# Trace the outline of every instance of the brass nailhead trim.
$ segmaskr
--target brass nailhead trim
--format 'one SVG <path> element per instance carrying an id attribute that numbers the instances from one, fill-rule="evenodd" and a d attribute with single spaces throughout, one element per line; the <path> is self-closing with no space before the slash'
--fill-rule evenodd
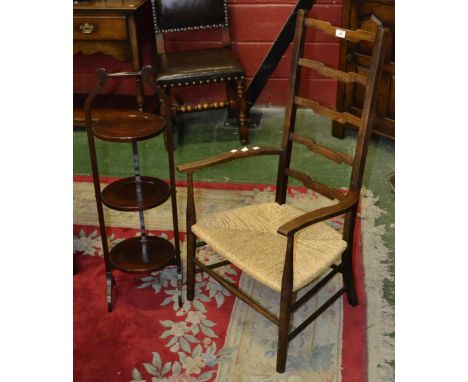
<path id="1" fill-rule="evenodd" d="M 221 82 L 235 80 L 242 80 L 246 77 L 242 76 L 235 76 L 233 77 L 228 77 L 226 78 L 222 77 L 218 79 L 217 78 L 211 79 L 202 80 L 189 82 L 180 82 L 176 84 L 180 87 L 185 86 L 201 84 L 208 84 L 212 82 L 215 83 L 219 81 Z M 175 84 L 173 83 L 172 82 L 169 86 L 174 88 Z M 168 84 L 164 84 L 163 86 L 164 88 L 168 87 Z"/>
<path id="2" fill-rule="evenodd" d="M 223 0 L 224 10 L 224 17 L 225 21 L 224 24 L 220 24 L 206 25 L 190 27 L 164 29 L 160 30 L 158 26 L 156 14 L 157 14 L 156 6 L 155 4 L 155 0 L 151 0 L 154 27 L 156 33 L 160 33 L 175 32 L 181 31 L 200 30 L 212 28 L 220 28 L 229 26 L 228 13 L 227 0 Z"/>

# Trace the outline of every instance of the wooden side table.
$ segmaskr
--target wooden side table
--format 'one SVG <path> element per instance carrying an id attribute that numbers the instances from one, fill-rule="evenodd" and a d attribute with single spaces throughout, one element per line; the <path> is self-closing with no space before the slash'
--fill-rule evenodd
<path id="1" fill-rule="evenodd" d="M 153 34 L 152 30 L 151 5 L 149 0 L 96 0 L 92 1 L 78 1 L 73 4 L 73 32 L 74 44 L 73 51 L 74 55 L 81 53 L 88 55 L 100 52 L 111 56 L 120 61 L 131 61 L 133 70 L 138 72 L 142 66 L 142 46 L 152 39 Z M 77 95 L 74 104 L 74 124 L 84 126 L 83 99 Z M 136 102 L 140 111 L 143 107 L 144 95 L 140 79 L 136 79 Z M 112 103 L 106 102 L 107 114 L 112 114 Z M 99 118 L 105 116 L 96 111 L 95 116 Z"/>

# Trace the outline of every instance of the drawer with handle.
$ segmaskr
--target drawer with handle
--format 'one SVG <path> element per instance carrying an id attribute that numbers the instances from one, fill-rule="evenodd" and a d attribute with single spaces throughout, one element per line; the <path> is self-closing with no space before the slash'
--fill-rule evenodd
<path id="1" fill-rule="evenodd" d="M 123 16 L 101 17 L 74 16 L 73 21 L 73 36 L 74 40 L 127 40 L 128 38 L 126 17 Z"/>

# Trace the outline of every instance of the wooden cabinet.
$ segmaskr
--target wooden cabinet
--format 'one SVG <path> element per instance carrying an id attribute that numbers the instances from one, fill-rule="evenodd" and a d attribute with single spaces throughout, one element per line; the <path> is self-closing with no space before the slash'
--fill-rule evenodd
<path id="1" fill-rule="evenodd" d="M 74 41 L 76 41 L 76 47 L 78 47 L 81 41 L 114 40 L 128 40 L 127 22 L 126 18 L 122 16 L 101 17 L 81 16 L 75 16 L 73 20 L 73 33 Z"/>
<path id="2" fill-rule="evenodd" d="M 395 135 L 395 16 L 394 0 L 344 0 L 343 7 L 343 27 L 351 29 L 361 29 L 374 31 L 380 26 L 387 27 L 391 33 L 386 49 L 386 59 L 380 84 L 373 133 L 393 139 Z M 371 46 L 364 42 L 357 44 L 343 41 L 340 50 L 340 69 L 347 71 L 357 71 L 364 74 L 369 70 Z M 337 110 L 346 111 L 359 116 L 361 112 L 364 96 L 364 88 L 357 84 L 347 84 L 339 83 L 337 95 Z M 332 131 L 333 135 L 340 138 L 344 138 L 344 128 L 352 128 L 351 124 L 346 126 L 334 121 Z"/>
<path id="3" fill-rule="evenodd" d="M 81 54 L 90 55 L 100 52 L 111 56 L 120 61 L 131 61 L 133 71 L 139 71 L 142 66 L 142 46 L 153 39 L 152 18 L 151 5 L 149 0 L 90 0 L 73 3 L 73 37 L 74 41 L 73 50 L 74 55 Z M 100 101 L 102 105 L 95 115 L 100 116 L 114 115 L 117 109 L 128 109 L 130 99 L 132 104 L 141 110 L 143 106 L 143 89 L 139 79 L 136 83 L 136 97 L 119 97 L 124 99 L 113 100 L 108 98 Z M 84 126 L 83 106 L 85 95 L 74 94 L 74 126 Z"/>

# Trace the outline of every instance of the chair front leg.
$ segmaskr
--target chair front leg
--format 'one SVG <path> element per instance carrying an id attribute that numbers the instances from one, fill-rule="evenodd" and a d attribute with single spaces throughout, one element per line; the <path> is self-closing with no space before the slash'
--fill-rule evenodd
<path id="1" fill-rule="evenodd" d="M 228 102 L 229 102 L 228 113 L 227 119 L 236 119 L 237 102 L 236 92 L 237 84 L 232 81 L 226 81 L 225 85 L 226 89 L 226 93 Z"/>
<path id="2" fill-rule="evenodd" d="M 196 253 L 196 239 L 195 235 L 191 230 L 192 225 L 196 223 L 196 218 L 194 201 L 193 182 L 193 177 L 191 173 L 187 173 L 187 217 L 186 221 L 187 239 L 187 299 L 192 302 L 194 298 L 195 284 L 195 262 L 194 264 Z"/>
<path id="3" fill-rule="evenodd" d="M 196 250 L 195 243 L 196 239 L 194 233 L 190 232 L 188 227 L 187 236 L 187 299 L 192 302 L 194 298 L 195 282 L 195 264 L 194 262 L 196 254 Z"/>
<path id="4" fill-rule="evenodd" d="M 278 348 L 276 370 L 279 374 L 285 371 L 289 341 L 288 337 L 291 323 L 292 311 L 292 306 L 295 295 L 293 292 L 293 250 L 294 236 L 290 236 L 288 239 L 285 262 L 282 281 L 279 321 Z"/>

